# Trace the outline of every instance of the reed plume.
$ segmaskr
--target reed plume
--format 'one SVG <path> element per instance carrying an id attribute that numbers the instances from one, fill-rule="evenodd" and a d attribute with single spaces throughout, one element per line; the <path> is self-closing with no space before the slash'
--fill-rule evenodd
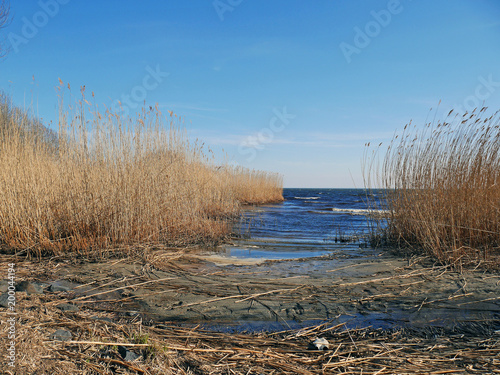
<path id="1" fill-rule="evenodd" d="M 383 228 L 382 237 L 387 244 L 401 248 L 409 248 L 421 250 L 444 262 L 461 265 L 468 263 L 498 267 L 500 263 L 500 123 L 499 112 L 487 117 L 485 108 L 461 115 L 450 111 L 443 121 L 429 123 L 420 129 L 410 124 L 406 125 L 402 133 L 395 135 L 388 147 L 381 163 L 366 162 L 368 182 L 377 181 L 378 186 L 386 189 L 383 203 L 390 212 L 390 216 L 376 227 Z"/>
<path id="2" fill-rule="evenodd" d="M 13 106 L 6 95 L 0 95 L 0 245 L 5 249 L 17 251 L 26 250 L 32 254 L 58 254 L 68 252 L 85 253 L 119 246 L 146 243 L 182 246 L 189 244 L 213 245 L 230 236 L 232 220 L 239 215 L 242 205 L 246 203 L 259 203 L 282 200 L 282 181 L 279 175 L 226 166 L 216 167 L 212 157 L 208 156 L 197 143 L 189 142 L 176 115 L 163 116 L 157 107 L 146 108 L 133 120 L 108 111 L 99 112 L 97 106 L 88 102 L 82 89 L 82 97 L 76 105 L 64 105 L 63 90 L 60 95 L 59 129 L 57 134 L 44 127 L 34 116 Z"/>

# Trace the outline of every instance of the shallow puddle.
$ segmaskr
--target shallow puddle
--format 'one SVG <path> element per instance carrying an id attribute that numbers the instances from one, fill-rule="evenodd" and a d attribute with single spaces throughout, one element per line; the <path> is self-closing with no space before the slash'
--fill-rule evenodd
<path id="1" fill-rule="evenodd" d="M 318 320 L 308 320 L 300 322 L 292 320 L 282 321 L 235 321 L 211 323 L 190 324 L 186 326 L 199 326 L 203 329 L 212 331 L 230 333 L 241 333 L 278 332 L 290 330 L 298 330 L 325 324 L 325 328 L 333 327 L 345 329 L 354 329 L 370 327 L 376 329 L 399 329 L 403 328 L 416 329 L 436 328 L 451 329 L 458 329 L 464 331 L 481 330 L 486 328 L 492 331 L 500 331 L 500 313 L 492 314 L 479 314 L 469 311 L 464 311 L 457 314 L 441 310 L 410 316 L 407 311 L 400 311 L 387 313 L 381 312 L 372 312 L 368 314 L 355 314 L 343 315 L 330 321 Z"/>

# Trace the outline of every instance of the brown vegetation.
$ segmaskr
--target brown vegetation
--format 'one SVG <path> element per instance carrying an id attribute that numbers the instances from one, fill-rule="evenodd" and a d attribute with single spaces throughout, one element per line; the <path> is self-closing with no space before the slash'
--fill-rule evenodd
<path id="1" fill-rule="evenodd" d="M 29 295 L 24 291 L 16 291 L 16 347 L 14 369 L 8 365 L 7 344 L 0 346 L 5 374 L 150 374 L 350 374 L 499 374 L 500 358 L 498 320 L 486 318 L 453 324 L 454 313 L 441 316 L 451 319 L 446 328 L 434 326 L 383 329 L 369 328 L 353 329 L 333 319 L 320 324 L 278 332 L 213 332 L 194 325 L 182 326 L 166 321 L 151 320 L 144 312 L 131 311 L 129 306 L 135 300 L 142 300 L 149 295 L 162 296 L 170 287 L 180 292 L 192 288 L 207 304 L 228 295 L 240 304 L 272 306 L 270 300 L 316 300 L 323 301 L 329 297 L 344 299 L 369 308 L 378 301 L 387 302 L 385 292 L 374 294 L 368 291 L 362 299 L 349 292 L 357 287 L 366 290 L 376 284 L 392 295 L 393 302 L 409 298 L 408 290 L 420 291 L 415 306 L 405 311 L 401 318 L 411 323 L 411 316 L 422 313 L 422 317 L 429 316 L 424 312 L 427 308 L 439 310 L 443 303 L 468 300 L 462 289 L 474 299 L 481 298 L 482 288 L 472 287 L 473 273 L 464 273 L 467 280 L 453 297 L 434 300 L 427 292 L 445 278 L 456 290 L 457 273 L 444 266 L 427 268 L 419 265 L 417 259 L 387 277 L 371 276 L 368 272 L 360 281 L 325 278 L 326 286 L 289 290 L 274 290 L 274 281 L 263 283 L 262 269 L 254 269 L 253 275 L 244 275 L 237 269 L 232 279 L 227 278 L 235 271 L 220 269 L 214 273 L 189 269 L 193 261 L 189 253 L 166 254 L 160 251 L 145 251 L 135 258 L 111 259 L 96 264 L 95 277 L 68 292 L 47 290 L 42 294 Z M 16 262 L 16 278 L 44 280 L 60 273 L 76 279 L 84 274 L 73 271 L 85 261 L 74 263 L 21 261 L 15 256 L 0 255 L 0 269 L 7 269 L 7 264 Z M 0 337 L 8 338 L 9 328 L 7 309 L 0 307 Z M 326 339 L 329 345 L 326 350 L 311 350 L 310 342 L 318 338 Z M 72 336 L 69 341 L 60 341 L 52 336 L 59 329 Z M 485 301 L 494 312 L 498 293 L 490 289 L 492 297 Z M 386 313 L 388 317 L 394 316 L 393 304 L 388 304 Z M 258 289 L 265 289 L 270 292 L 249 291 L 250 283 Z M 67 303 L 77 308 L 72 311 L 60 308 Z M 192 305 L 188 308 L 199 312 L 203 304 Z M 290 283 L 299 282 L 295 277 L 279 282 Z M 484 272 L 478 272 L 482 284 L 485 278 Z M 147 284 L 149 293 L 139 292 Z M 164 304 L 172 304 L 172 300 L 165 297 Z M 120 277 L 111 276 L 121 269 Z M 318 279 L 312 278 L 308 282 L 314 283 Z M 135 354 L 128 359 L 127 352 Z M 242 286 L 243 294 L 237 292 Z"/>
<path id="2" fill-rule="evenodd" d="M 58 135 L 48 130 L 29 114 L 12 106 L 6 96 L 0 96 L 0 232 L 0 244 L 7 248 L 21 250 L 36 254 L 65 252 L 69 250 L 83 253 L 123 245 L 141 243 L 158 243 L 170 245 L 183 245 L 196 243 L 213 244 L 228 236 L 231 229 L 231 220 L 239 214 L 241 204 L 282 201 L 282 180 L 280 175 L 226 166 L 215 166 L 214 156 L 208 156 L 198 144 L 189 142 L 180 127 L 182 121 L 172 113 L 166 119 L 157 108 L 144 109 L 137 119 L 125 118 L 109 111 L 101 113 L 83 97 L 74 108 L 63 104 L 62 93 Z"/>
<path id="3" fill-rule="evenodd" d="M 454 330 L 432 329 L 403 329 L 385 330 L 369 328 L 359 329 L 345 329 L 342 324 L 333 327 L 328 323 L 299 330 L 292 330 L 275 333 L 223 333 L 207 331 L 199 328 L 185 328 L 168 324 L 145 326 L 141 321 L 116 323 L 106 321 L 107 315 L 102 313 L 97 316 L 85 313 L 64 314 L 54 307 L 44 308 L 36 298 L 36 304 L 28 300 L 22 302 L 22 307 L 27 309 L 19 335 L 17 374 L 142 374 L 146 375 L 167 374 L 300 374 L 307 375 L 328 373 L 333 374 L 464 374 L 472 372 L 480 374 L 498 373 L 499 358 L 498 349 L 498 336 L 469 336 L 459 329 Z M 77 339 L 67 342 L 48 341 L 47 337 L 62 326 L 78 334 Z M 330 345 L 329 350 L 308 350 L 309 343 L 318 337 L 326 339 Z M 140 357 L 134 361 L 124 360 L 122 353 L 127 350 Z"/>
<path id="4" fill-rule="evenodd" d="M 394 137 L 389 146 L 382 163 L 368 165 L 368 183 L 377 179 L 378 186 L 386 189 L 385 202 L 390 213 L 381 237 L 390 245 L 423 250 L 442 261 L 459 265 L 469 263 L 497 267 L 500 263 L 500 120 L 499 112 L 486 117 L 486 108 L 461 115 L 454 115 L 451 110 L 445 120 L 437 123 L 433 122 L 420 129 L 408 124 L 402 133 Z"/>

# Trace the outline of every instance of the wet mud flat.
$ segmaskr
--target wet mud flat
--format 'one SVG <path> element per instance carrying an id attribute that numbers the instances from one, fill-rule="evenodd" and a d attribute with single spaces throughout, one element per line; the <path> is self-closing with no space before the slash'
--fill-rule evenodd
<path id="1" fill-rule="evenodd" d="M 385 252 L 375 253 L 368 251 L 356 258 L 337 255 L 277 261 L 247 260 L 193 252 L 182 253 L 175 257 L 159 252 L 142 261 L 125 259 L 99 263 L 59 264 L 51 275 L 39 275 L 39 279 L 45 287 L 53 282 L 69 285 L 67 301 L 76 305 L 114 313 L 117 317 L 137 315 L 144 321 L 204 324 L 214 329 L 255 330 L 277 330 L 300 327 L 320 322 L 345 323 L 350 328 L 387 328 L 435 326 L 449 328 L 461 325 L 487 323 L 498 324 L 500 320 L 500 274 L 481 270 L 454 271 L 449 267 L 436 264 L 426 258 L 404 259 Z"/>
<path id="2" fill-rule="evenodd" d="M 146 255 L 95 262 L 71 260 L 45 262 L 42 268 L 38 262 L 17 261 L 18 278 L 42 287 L 40 292 L 19 291 L 17 295 L 23 327 L 29 337 L 20 344 L 32 348 L 38 341 L 45 349 L 38 351 L 48 357 L 47 351 L 83 368 L 94 366 L 105 369 L 113 363 L 127 373 L 305 373 L 430 373 L 484 373 L 495 373 L 500 367 L 500 274 L 477 269 L 459 272 L 425 258 L 402 258 L 383 252 L 367 251 L 356 258 L 333 254 L 329 256 L 281 261 L 263 261 L 235 259 L 193 251 L 166 252 L 150 251 Z M 137 360 L 127 361 L 125 356 L 112 361 L 102 351 L 104 343 L 123 343 L 128 341 L 126 348 L 138 355 Z M 161 346 L 163 351 L 154 358 L 167 356 L 169 372 L 154 372 L 148 352 L 150 345 Z M 324 338 L 330 343 L 326 351 L 311 350 L 310 343 L 317 338 Z M 67 330 L 72 338 L 68 341 L 53 341 L 55 329 Z M 136 340 L 141 334 L 150 338 L 146 344 Z M 35 332 L 41 336 L 31 337 Z"/>

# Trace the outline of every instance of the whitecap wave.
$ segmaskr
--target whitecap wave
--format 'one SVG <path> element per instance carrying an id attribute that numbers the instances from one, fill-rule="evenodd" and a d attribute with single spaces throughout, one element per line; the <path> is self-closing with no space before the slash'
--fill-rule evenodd
<path id="1" fill-rule="evenodd" d="M 323 214 L 327 214 L 331 215 L 332 213 L 333 212 L 329 211 L 324 210 L 324 211 L 311 210 L 306 212 L 309 212 L 307 213 Z"/>
<path id="2" fill-rule="evenodd" d="M 294 197 L 295 199 L 308 200 L 315 200 L 321 198 L 319 197 Z"/>
<path id="3" fill-rule="evenodd" d="M 335 213 L 341 213 L 353 215 L 364 215 L 383 216 L 387 216 L 390 212 L 389 210 L 375 209 L 355 209 L 335 208 L 335 207 L 331 210 Z"/>

